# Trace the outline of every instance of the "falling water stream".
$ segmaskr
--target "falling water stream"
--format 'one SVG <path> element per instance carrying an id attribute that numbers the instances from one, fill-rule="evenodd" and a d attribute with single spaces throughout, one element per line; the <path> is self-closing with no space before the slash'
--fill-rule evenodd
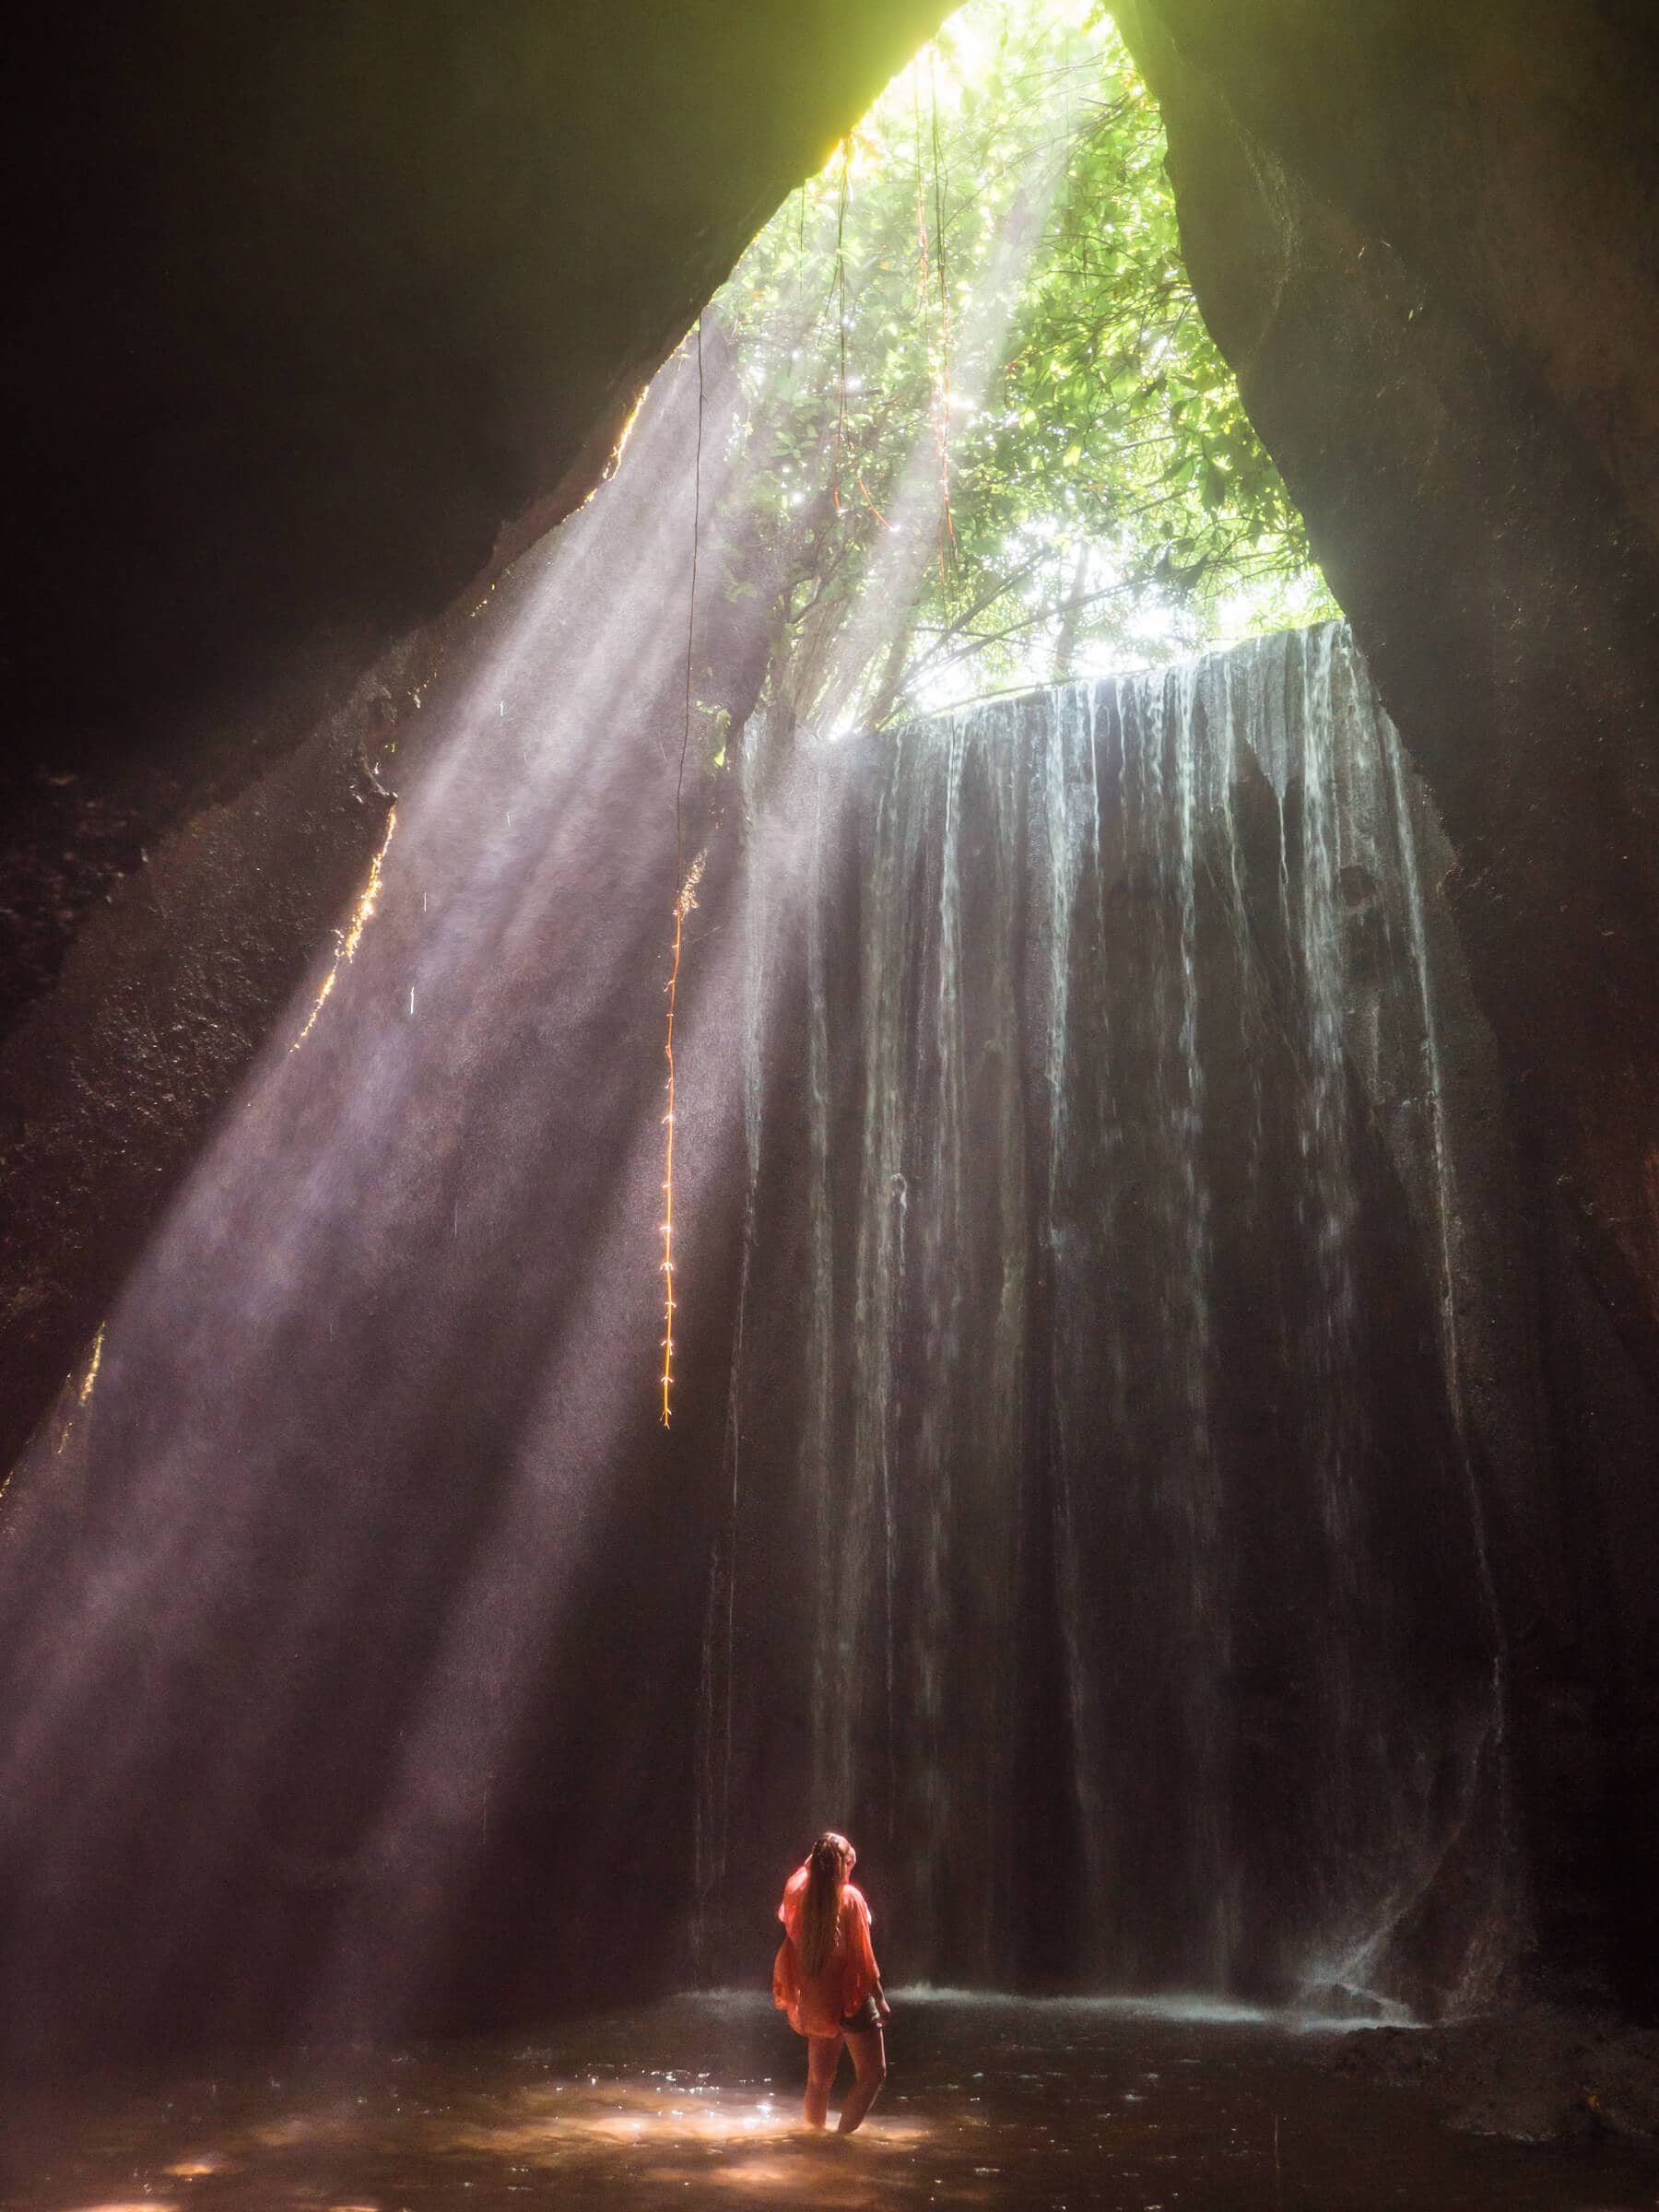
<path id="1" fill-rule="evenodd" d="M 1449 1254 L 1456 1233 L 1419 869 L 1399 743 L 1343 626 L 1277 635 L 1184 666 L 1017 699 L 816 752 L 751 817 L 750 880 L 807 905 L 794 990 L 750 993 L 752 1065 L 773 1064 L 804 1030 L 806 1079 L 751 1136 L 745 1288 L 767 1316 L 763 1359 L 747 1328 L 734 1368 L 728 1438 L 747 1467 L 714 1572 L 724 1597 L 704 1662 L 726 1702 L 710 1825 L 767 1825 L 766 1795 L 801 1826 L 831 1819 L 882 1836 L 909 1960 L 952 1979 L 1132 1988 L 1345 1987 L 1440 2003 L 1467 2000 L 1500 1949 L 1500 1676 L 1485 1537 L 1464 1427 Z M 1478 1824 L 1489 1874 L 1448 1914 L 1435 1882 Z M 763 1581 L 800 1594 L 787 1619 L 744 1582 L 744 1518 L 767 1524 Z M 750 935 L 776 975 L 778 929 Z"/>

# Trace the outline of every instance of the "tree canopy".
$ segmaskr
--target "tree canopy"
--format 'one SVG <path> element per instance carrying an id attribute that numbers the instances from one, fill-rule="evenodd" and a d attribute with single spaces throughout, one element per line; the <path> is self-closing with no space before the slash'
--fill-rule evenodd
<path id="1" fill-rule="evenodd" d="M 1068 0 L 971 0 L 755 242 L 710 312 L 734 347 L 742 393 L 730 428 L 729 497 L 742 502 L 745 527 L 726 537 L 724 590 L 767 599 L 772 626 L 769 686 L 796 721 L 822 729 L 888 722 L 993 690 L 1155 659 L 1332 610 L 1296 511 L 1244 415 L 1232 376 L 1205 331 L 1182 265 L 1158 114 L 1105 11 Z"/>

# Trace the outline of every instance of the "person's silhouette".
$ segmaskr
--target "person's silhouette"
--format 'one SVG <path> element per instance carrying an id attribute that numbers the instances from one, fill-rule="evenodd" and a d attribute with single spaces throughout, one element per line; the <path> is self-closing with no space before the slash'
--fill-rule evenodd
<path id="1" fill-rule="evenodd" d="M 787 1931 L 773 1965 L 773 2001 L 810 2046 L 804 2114 L 809 2126 L 823 2129 L 843 2041 L 853 2056 L 856 2077 L 841 2112 L 838 2132 L 850 2135 L 861 2124 L 887 2075 L 882 2023 L 890 2017 L 870 1937 L 871 1915 L 864 1896 L 849 1878 L 857 1856 L 847 1838 L 834 1831 L 824 1832 L 786 1885 L 778 1915 Z"/>

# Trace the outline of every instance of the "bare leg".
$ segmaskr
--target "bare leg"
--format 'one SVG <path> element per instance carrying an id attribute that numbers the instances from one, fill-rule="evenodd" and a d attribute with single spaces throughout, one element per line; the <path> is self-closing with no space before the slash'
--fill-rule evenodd
<path id="1" fill-rule="evenodd" d="M 839 2063 L 842 2038 L 838 2034 L 831 2037 L 809 2037 L 808 2041 L 808 2072 L 804 2108 L 806 2124 L 818 2130 L 826 2126 L 829 2100 Z"/>
<path id="2" fill-rule="evenodd" d="M 865 2032 L 848 2032 L 844 2038 L 854 2063 L 856 2080 L 843 2103 L 837 2131 L 846 2136 L 858 2128 L 880 2090 L 886 2077 L 885 2046 L 880 2028 Z"/>

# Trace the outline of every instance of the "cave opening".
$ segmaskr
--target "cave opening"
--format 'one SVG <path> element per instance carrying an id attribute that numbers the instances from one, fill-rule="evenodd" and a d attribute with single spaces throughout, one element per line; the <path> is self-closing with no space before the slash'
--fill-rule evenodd
<path id="1" fill-rule="evenodd" d="M 818 1829 L 855 1833 L 880 1911 L 883 1961 L 915 2009 L 916 2112 L 888 2108 L 877 2172 L 845 2201 L 899 2201 L 931 2161 L 967 2202 L 989 2173 L 947 2101 L 966 2070 L 1012 2129 L 1032 2050 L 1057 2084 L 1112 2077 L 1122 2128 L 1109 2147 L 1055 2087 L 1064 2155 L 1148 2159 L 1129 2081 L 1263 2065 L 1334 2177 L 1305 2032 L 1488 2017 L 1535 1988 L 1551 1912 L 1515 1635 L 1516 1527 L 1547 1484 L 1543 1415 L 1565 1357 L 1538 1319 L 1532 1200 L 1492 1026 L 1445 889 L 1459 855 L 1205 323 L 1181 256 L 1159 112 L 1103 9 L 971 0 L 770 222 L 634 408 L 591 500 L 491 574 L 352 755 L 368 865 L 3 1489 L 6 1962 L 18 2059 L 61 2069 L 87 2053 L 280 2051 L 285 2080 L 216 2057 L 236 2115 L 138 2122 L 148 2188 L 179 2196 L 340 2186 L 427 2187 L 433 2159 L 490 2190 L 558 2167 L 604 2191 L 797 2187 L 752 1983 L 782 1875 Z M 42 2153 L 40 2203 L 106 2191 L 105 2168 Z M 422 2066 L 431 2140 L 406 2136 L 394 2065 Z M 536 2034 L 528 2052 L 450 2041 L 410 2057 L 414 2036 Z M 1278 2122 L 1249 2156 L 1283 2188 Z M 1400 2171 L 1439 2173 L 1427 2135 Z"/>

